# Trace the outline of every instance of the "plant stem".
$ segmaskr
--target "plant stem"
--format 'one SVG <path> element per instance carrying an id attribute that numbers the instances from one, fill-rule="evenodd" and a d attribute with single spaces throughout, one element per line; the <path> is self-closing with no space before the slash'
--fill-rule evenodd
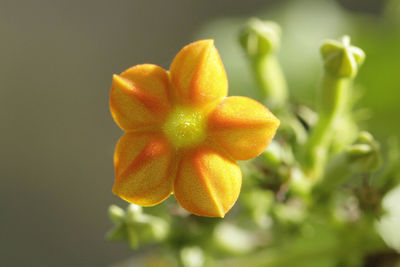
<path id="1" fill-rule="evenodd" d="M 315 127 L 312 131 L 306 146 L 305 159 L 305 164 L 306 172 L 310 175 L 312 179 L 318 179 L 321 177 L 326 161 L 328 151 L 333 132 L 344 108 L 347 102 L 347 92 L 349 83 L 349 79 L 336 77 L 328 72 L 325 72 L 322 78 L 320 94 L 318 98 L 318 108 L 319 118 Z"/>
<path id="2" fill-rule="evenodd" d="M 255 56 L 251 58 L 252 65 L 256 80 L 260 88 L 260 92 L 261 98 L 273 111 L 277 109 L 282 108 L 286 103 L 288 97 L 287 86 L 284 76 L 279 63 L 276 57 L 273 53 L 267 53 L 269 54 Z"/>

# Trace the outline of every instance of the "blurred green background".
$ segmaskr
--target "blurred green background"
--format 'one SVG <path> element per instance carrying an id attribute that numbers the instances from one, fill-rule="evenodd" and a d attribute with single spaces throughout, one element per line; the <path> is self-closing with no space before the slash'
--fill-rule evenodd
<path id="1" fill-rule="evenodd" d="M 350 34 L 354 44 L 364 49 L 368 57 L 357 78 L 357 86 L 363 94 L 359 105 L 368 109 L 361 118 L 369 118 L 361 125 L 373 133 L 384 143 L 388 136 L 400 136 L 400 50 L 400 14 L 399 1 L 313 1 L 309 0 L 285 1 L 239 0 L 199 1 L 189 0 L 73 1 L 59 0 L 17 1 L 0 0 L 0 162 L 1 166 L 0 187 L 0 266 L 106 266 L 129 257 L 131 253 L 125 244 L 109 244 L 104 239 L 104 234 L 110 227 L 106 212 L 110 204 L 126 205 L 110 192 L 114 177 L 112 161 L 114 146 L 122 133 L 113 122 L 108 109 L 108 96 L 112 75 L 138 63 L 153 63 L 168 68 L 175 54 L 187 43 L 200 38 L 214 38 L 226 66 L 231 87 L 230 94 L 254 95 L 254 87 L 243 55 L 236 41 L 238 28 L 251 16 L 274 20 L 282 25 L 283 33 L 280 56 L 294 101 L 312 105 L 320 72 L 319 46 L 323 38 L 337 38 L 344 34 Z"/>

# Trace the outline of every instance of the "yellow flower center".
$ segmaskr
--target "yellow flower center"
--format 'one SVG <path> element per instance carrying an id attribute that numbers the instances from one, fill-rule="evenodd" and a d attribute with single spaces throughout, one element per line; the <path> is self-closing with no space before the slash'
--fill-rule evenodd
<path id="1" fill-rule="evenodd" d="M 178 148 L 192 146 L 198 144 L 204 140 L 206 136 L 205 123 L 204 116 L 201 112 L 191 109 L 182 107 L 178 107 L 172 111 L 164 125 L 163 130 L 166 135 L 171 142 Z"/>

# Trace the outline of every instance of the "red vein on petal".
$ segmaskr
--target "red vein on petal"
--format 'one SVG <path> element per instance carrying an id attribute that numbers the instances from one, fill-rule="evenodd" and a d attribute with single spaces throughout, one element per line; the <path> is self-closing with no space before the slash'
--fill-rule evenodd
<path id="1" fill-rule="evenodd" d="M 118 181 L 120 181 L 126 178 L 130 173 L 135 172 L 140 169 L 140 168 L 158 156 L 162 155 L 163 154 L 167 151 L 167 144 L 160 138 L 156 138 L 156 139 L 149 142 L 136 157 L 118 176 L 117 174 Z"/>
<path id="2" fill-rule="evenodd" d="M 192 163 L 194 167 L 197 174 L 197 175 L 204 186 L 216 208 L 219 215 L 223 218 L 225 214 L 223 208 L 221 204 L 217 198 L 214 190 L 210 184 L 209 177 L 206 175 L 209 174 L 209 169 L 204 163 L 202 159 L 201 160 L 197 158 L 200 155 L 196 155 L 196 156 L 192 158 Z M 201 150 L 203 151 L 199 151 L 195 154 L 203 154 L 205 149 Z M 212 150 L 207 149 L 206 152 L 208 152 Z M 212 151 L 216 153 L 218 152 Z"/>

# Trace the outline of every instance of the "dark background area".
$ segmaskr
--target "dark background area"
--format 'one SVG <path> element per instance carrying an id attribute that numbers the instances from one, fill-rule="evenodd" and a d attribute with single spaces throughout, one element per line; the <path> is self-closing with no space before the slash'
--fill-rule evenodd
<path id="1" fill-rule="evenodd" d="M 104 234 L 110 226 L 106 212 L 109 204 L 125 204 L 110 192 L 114 177 L 112 161 L 113 150 L 121 132 L 112 120 L 108 108 L 108 97 L 112 74 L 120 72 L 133 65 L 148 62 L 167 68 L 175 54 L 186 44 L 193 40 L 195 32 L 207 21 L 222 16 L 236 16 L 249 17 L 261 8 L 271 7 L 286 1 L 246 0 L 214 0 L 192 1 L 184 0 L 68 1 L 64 0 L 8 1 L 0 0 L 0 170 L 0 266 L 105 266 L 128 257 L 131 253 L 125 244 L 111 244 L 104 240 Z M 381 1 L 340 1 L 349 8 L 369 13 L 379 13 Z"/>

